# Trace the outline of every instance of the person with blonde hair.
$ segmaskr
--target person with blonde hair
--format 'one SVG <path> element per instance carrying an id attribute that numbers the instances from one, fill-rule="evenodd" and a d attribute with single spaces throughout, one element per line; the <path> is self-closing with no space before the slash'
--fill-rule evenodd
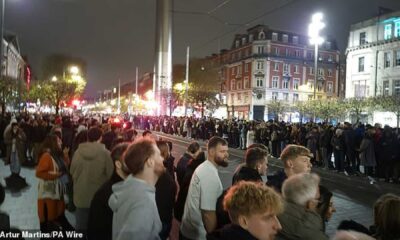
<path id="1" fill-rule="evenodd" d="M 282 187 L 282 193 L 284 200 L 285 211 L 277 217 L 282 225 L 282 229 L 277 236 L 277 239 L 293 239 L 316 240 L 327 240 L 328 238 L 323 231 L 323 226 L 321 217 L 317 211 L 317 207 L 320 200 L 319 186 L 320 178 L 315 174 L 303 173 L 292 176 L 285 181 Z"/>
<path id="2" fill-rule="evenodd" d="M 226 211 L 228 211 L 232 223 L 219 230 L 215 231 L 207 236 L 207 240 L 229 240 L 233 240 L 237 239 L 244 240 L 250 239 L 267 240 L 272 240 L 281 228 L 277 215 L 283 211 L 283 206 L 281 198 L 273 189 L 263 185 L 251 182 L 242 181 L 230 188 L 224 199 L 224 207 Z"/>

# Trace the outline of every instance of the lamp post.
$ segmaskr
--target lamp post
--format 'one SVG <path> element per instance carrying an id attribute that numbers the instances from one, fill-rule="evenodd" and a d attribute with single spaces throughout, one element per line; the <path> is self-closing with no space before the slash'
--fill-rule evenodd
<path id="1" fill-rule="evenodd" d="M 316 92 L 318 76 L 318 46 L 324 42 L 324 40 L 319 34 L 321 30 L 325 27 L 325 23 L 322 22 L 323 17 L 322 13 L 316 13 L 312 15 L 312 21 L 309 25 L 308 32 L 308 34 L 310 38 L 310 44 L 311 44 L 315 45 L 314 58 L 314 92 L 313 99 L 316 100 Z M 316 114 L 314 111 L 314 123 L 316 120 Z"/>

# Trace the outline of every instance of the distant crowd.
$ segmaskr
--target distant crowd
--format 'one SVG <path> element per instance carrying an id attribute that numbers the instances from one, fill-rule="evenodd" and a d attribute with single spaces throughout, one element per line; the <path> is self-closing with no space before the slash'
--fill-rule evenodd
<path id="1" fill-rule="evenodd" d="M 155 239 L 171 239 L 171 230 L 176 222 L 179 227 L 179 239 L 240 240 L 252 239 L 267 240 L 295 239 L 320 240 L 329 239 L 326 233 L 326 225 L 336 210 L 332 192 L 320 184 L 320 176 L 311 172 L 313 164 L 348 174 L 360 174 L 361 167 L 366 175 L 377 178 L 382 177 L 389 182 L 398 181 L 399 165 L 398 136 L 394 130 L 388 127 L 343 124 L 338 126 L 310 123 L 302 125 L 290 123 L 230 121 L 207 119 L 138 116 L 127 119 L 111 117 L 83 116 L 24 115 L 0 117 L 0 128 L 4 133 L 0 139 L 1 153 L 5 164 L 9 165 L 11 174 L 6 179 L 6 188 L 17 191 L 27 187 L 26 179 L 21 174 L 21 166 L 34 168 L 38 183 L 38 198 L 36 204 L 41 232 L 77 230 L 83 232 L 86 239 L 140 240 Z M 400 239 L 400 196 L 388 193 L 379 198 L 374 205 L 373 226 L 364 226 L 352 220 L 343 219 L 332 239 L 364 239 L 393 240 Z M 228 167 L 229 147 L 241 148 L 246 151 L 242 163 L 233 174 L 231 187 L 224 189 L 216 167 Z M 172 156 L 173 143 L 157 138 L 155 131 L 173 134 L 188 138 L 188 147 L 182 156 Z M 274 173 L 269 173 L 268 164 L 271 155 L 280 158 L 284 168 Z M 10 226 L 9 214 L 2 212 L 0 216 L 0 230 L 19 231 Z M 76 222 L 73 226 L 65 216 L 66 210 L 74 213 Z M 207 140 L 207 150 L 203 153 L 198 140 Z M 4 201 L 4 187 L 0 186 L 0 204 Z"/>

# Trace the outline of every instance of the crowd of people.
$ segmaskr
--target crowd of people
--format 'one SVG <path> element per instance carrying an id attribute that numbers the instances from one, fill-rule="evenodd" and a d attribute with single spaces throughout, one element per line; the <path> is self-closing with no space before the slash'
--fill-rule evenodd
<path id="1" fill-rule="evenodd" d="M 365 174 L 376 177 L 383 176 L 388 181 L 398 181 L 398 138 L 393 129 L 359 125 L 353 126 L 348 123 L 334 127 L 326 124 L 307 124 L 303 125 L 268 122 L 220 121 L 212 119 L 177 118 L 136 116 L 131 119 L 132 125 L 96 117 L 82 117 L 42 115 L 7 116 L 0 119 L 0 129 L 4 132 L 0 144 L 4 162 L 10 166 L 11 175 L 6 178 L 7 188 L 16 189 L 26 187 L 26 179 L 20 175 L 22 165 L 34 167 L 38 183 L 38 195 L 37 208 L 41 232 L 77 230 L 83 233 L 86 239 L 111 239 L 115 240 L 142 239 L 169 239 L 174 219 L 179 223 L 179 239 L 185 240 L 248 239 L 270 240 L 275 239 L 294 239 L 321 240 L 328 239 L 325 226 L 335 211 L 332 191 L 321 185 L 319 176 L 310 172 L 313 164 L 351 174 L 357 174 L 363 166 Z M 393 240 L 400 239 L 400 196 L 387 193 L 375 202 L 373 227 L 365 226 L 353 221 L 342 221 L 333 239 L 364 239 Z M 231 187 L 223 189 L 217 167 L 227 167 L 229 163 L 229 146 L 246 150 L 243 162 L 234 172 Z M 177 159 L 172 154 L 172 143 L 158 138 L 152 131 L 159 131 L 192 139 L 185 153 Z M 283 169 L 273 173 L 267 172 L 270 155 L 281 158 Z M 10 230 L 9 218 L 4 213 L 0 213 L 1 230 Z M 65 215 L 66 209 L 74 213 L 76 222 L 73 226 Z M 203 152 L 198 140 L 207 139 L 207 150 Z M 4 188 L 0 187 L 0 202 L 4 201 Z M 334 163 L 329 159 L 333 153 Z M 266 176 L 266 183 L 261 176 Z"/>

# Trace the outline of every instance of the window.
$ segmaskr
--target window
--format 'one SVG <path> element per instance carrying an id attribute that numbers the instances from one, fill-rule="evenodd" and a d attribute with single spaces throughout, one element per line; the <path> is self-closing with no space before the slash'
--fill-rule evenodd
<path id="1" fill-rule="evenodd" d="M 231 90 L 235 90 L 236 84 L 236 82 L 233 78 L 231 81 Z"/>
<path id="2" fill-rule="evenodd" d="M 246 38 L 244 36 L 242 39 L 242 45 L 245 45 L 246 43 Z"/>
<path id="3" fill-rule="evenodd" d="M 293 36 L 293 40 L 292 38 L 293 44 L 298 44 L 298 38 L 299 40 L 298 36 Z"/>
<path id="4" fill-rule="evenodd" d="M 244 95 L 244 102 L 245 104 L 249 102 L 249 96 L 246 92 Z"/>
<path id="5" fill-rule="evenodd" d="M 245 77 L 244 80 L 244 89 L 246 89 L 250 88 L 250 82 L 248 77 Z"/>
<path id="6" fill-rule="evenodd" d="M 278 84 L 279 78 L 278 76 L 274 76 L 272 79 L 272 88 L 278 88 Z"/>
<path id="7" fill-rule="evenodd" d="M 257 70 L 263 70 L 264 68 L 264 62 L 260 61 L 258 61 L 257 64 Z"/>
<path id="8" fill-rule="evenodd" d="M 400 50 L 397 50 L 396 53 L 396 59 L 395 66 L 400 66 Z"/>
<path id="9" fill-rule="evenodd" d="M 288 35 L 287 34 L 283 34 L 282 39 L 284 43 L 287 43 L 288 41 Z"/>
<path id="10" fill-rule="evenodd" d="M 357 97 L 366 97 L 367 95 L 367 87 L 364 82 L 366 81 L 359 81 L 354 84 L 354 92 L 355 90 L 354 96 Z"/>
<path id="11" fill-rule="evenodd" d="M 383 84 L 383 94 L 384 96 L 388 96 L 389 94 L 389 81 L 384 81 Z"/>
<path id="12" fill-rule="evenodd" d="M 258 46 L 258 54 L 263 54 L 264 52 L 264 46 Z"/>
<path id="13" fill-rule="evenodd" d="M 251 34 L 249 36 L 249 42 L 252 42 L 254 38 L 254 36 L 255 35 Z"/>
<path id="14" fill-rule="evenodd" d="M 279 56 L 280 52 L 279 54 L 279 48 L 276 47 L 275 50 L 275 55 Z"/>
<path id="15" fill-rule="evenodd" d="M 329 62 L 333 62 L 333 56 L 332 55 L 328 55 L 328 60 Z"/>
<path id="16" fill-rule="evenodd" d="M 237 68 L 233 67 L 231 69 L 231 75 L 233 75 L 234 77 L 235 73 L 235 69 Z"/>
<path id="17" fill-rule="evenodd" d="M 301 50 L 295 50 L 295 55 L 296 57 L 300 57 L 301 56 L 300 51 Z"/>
<path id="18" fill-rule="evenodd" d="M 238 57 L 236 58 L 241 59 L 242 57 L 242 52 L 240 51 L 237 52 Z"/>
<path id="19" fill-rule="evenodd" d="M 242 85 L 241 81 L 238 81 L 237 84 L 237 90 L 241 90 L 242 89 Z"/>
<path id="20" fill-rule="evenodd" d="M 312 67 L 309 68 L 310 75 L 314 75 L 314 68 Z"/>
<path id="21" fill-rule="evenodd" d="M 285 50 L 285 54 L 286 56 L 290 56 L 290 50 L 286 48 Z"/>
<path id="22" fill-rule="evenodd" d="M 359 57 L 358 62 L 358 72 L 364 72 L 365 57 Z"/>
<path id="23" fill-rule="evenodd" d="M 384 55 L 384 67 L 387 68 L 391 66 L 391 53 L 389 52 L 385 52 Z"/>
<path id="24" fill-rule="evenodd" d="M 247 73 L 248 71 L 248 65 L 250 64 L 246 63 L 245 62 L 244 67 L 245 67 L 244 72 Z"/>
<path id="25" fill-rule="evenodd" d="M 234 104 L 234 94 L 232 92 L 231 97 L 231 104 Z"/>
<path id="26" fill-rule="evenodd" d="M 332 69 L 328 69 L 327 73 L 328 71 L 328 77 L 331 77 L 332 75 Z"/>
<path id="27" fill-rule="evenodd" d="M 307 51 L 307 58 L 309 59 L 313 59 L 314 57 L 314 52 L 309 51 L 308 53 Z"/>
<path id="28" fill-rule="evenodd" d="M 264 78 L 258 77 L 256 79 L 256 86 L 259 87 L 263 87 L 263 79 Z"/>
<path id="29" fill-rule="evenodd" d="M 400 37 L 400 21 L 396 21 L 398 22 L 395 22 L 395 26 L 394 35 L 397 39 L 398 38 Z"/>
<path id="30" fill-rule="evenodd" d="M 299 79 L 294 79 L 293 82 L 293 88 L 294 90 L 298 90 L 299 88 L 299 81 L 300 83 Z"/>
<path id="31" fill-rule="evenodd" d="M 283 99 L 284 101 L 288 101 L 289 99 L 289 93 L 283 93 Z"/>
<path id="32" fill-rule="evenodd" d="M 240 43 L 239 40 L 236 40 L 235 42 L 235 46 L 236 48 L 239 47 Z"/>
<path id="33" fill-rule="evenodd" d="M 276 92 L 272 92 L 272 100 L 277 100 L 278 98 L 278 93 Z"/>
<path id="34" fill-rule="evenodd" d="M 313 89 L 314 85 L 314 80 L 308 80 L 308 85 L 309 89 Z"/>
<path id="35" fill-rule="evenodd" d="M 393 95 L 397 97 L 399 97 L 400 95 L 400 80 L 395 80 L 393 83 L 394 87 L 393 85 Z"/>
<path id="36" fill-rule="evenodd" d="M 359 36 L 359 44 L 361 45 L 366 44 L 366 32 L 361 32 Z"/>
<path id="37" fill-rule="evenodd" d="M 333 83 L 332 82 L 328 82 L 327 85 L 327 91 L 328 93 L 332 93 L 333 91 Z"/>
<path id="38" fill-rule="evenodd" d="M 297 102 L 299 99 L 299 94 L 295 93 L 293 95 L 293 102 Z"/>
<path id="39" fill-rule="evenodd" d="M 261 40 L 265 39 L 265 33 L 264 32 L 260 32 L 258 36 L 259 38 L 259 40 Z"/>
<path id="40" fill-rule="evenodd" d="M 272 34 L 272 41 L 278 41 L 278 34 L 274 32 Z"/>
<path id="41" fill-rule="evenodd" d="M 237 100 L 240 101 L 241 101 L 241 93 L 238 93 L 237 96 Z"/>
<path id="42" fill-rule="evenodd" d="M 288 64 L 284 64 L 284 68 L 283 71 L 287 73 L 291 72 L 290 71 L 290 65 Z"/>
<path id="43" fill-rule="evenodd" d="M 237 66 L 237 75 L 240 76 L 241 76 L 242 72 L 242 65 L 238 65 L 240 66 Z"/>
<path id="44" fill-rule="evenodd" d="M 384 27 L 384 40 L 387 40 L 392 38 L 392 24 L 386 24 Z"/>
<path id="45" fill-rule="evenodd" d="M 323 85 L 317 82 L 317 91 L 322 91 L 323 87 L 321 86 Z"/>
<path id="46" fill-rule="evenodd" d="M 274 71 L 279 71 L 279 63 L 275 62 L 274 65 Z"/>
<path id="47" fill-rule="evenodd" d="M 299 73 L 299 66 L 297 65 L 294 66 L 294 71 L 295 73 Z"/>
<path id="48" fill-rule="evenodd" d="M 324 74 L 324 69 L 322 68 L 318 68 L 318 74 L 319 76 L 323 76 Z"/>
<path id="49" fill-rule="evenodd" d="M 285 79 L 283 82 L 283 89 L 289 89 L 289 81 Z"/>

